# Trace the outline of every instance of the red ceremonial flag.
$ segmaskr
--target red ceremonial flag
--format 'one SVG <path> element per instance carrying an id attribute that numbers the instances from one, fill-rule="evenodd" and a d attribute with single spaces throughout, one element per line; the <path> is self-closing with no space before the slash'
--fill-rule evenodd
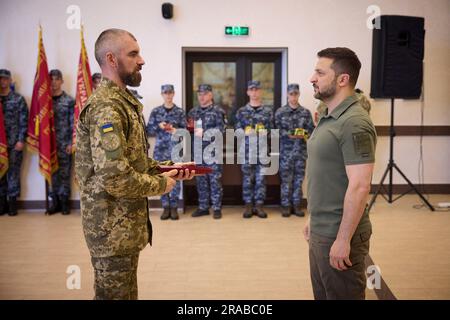
<path id="1" fill-rule="evenodd" d="M 74 111 L 73 132 L 73 146 L 75 146 L 76 138 L 76 128 L 80 112 L 91 94 L 92 94 L 92 87 L 93 87 L 91 75 L 88 58 L 84 41 L 83 28 L 82 26 L 81 31 L 81 49 L 78 68 L 77 79 L 76 98 L 76 102 Z"/>
<path id="2" fill-rule="evenodd" d="M 50 186 L 51 184 L 51 176 L 58 168 L 58 164 L 56 150 L 56 138 L 54 124 L 54 117 L 51 92 L 50 86 L 51 82 L 49 74 L 47 60 L 43 43 L 42 34 L 42 27 L 39 31 L 38 57 L 37 68 L 34 83 L 28 126 L 28 133 L 27 142 L 32 150 L 39 153 L 39 170 Z"/>
<path id="3" fill-rule="evenodd" d="M 9 165 L 8 155 L 7 148 L 7 140 L 4 123 L 3 107 L 1 101 L 0 102 L 0 180 L 4 176 L 8 169 Z"/>

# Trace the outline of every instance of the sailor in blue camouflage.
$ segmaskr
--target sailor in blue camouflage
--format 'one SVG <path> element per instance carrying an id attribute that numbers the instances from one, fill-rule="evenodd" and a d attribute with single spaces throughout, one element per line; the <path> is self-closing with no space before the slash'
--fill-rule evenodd
<path id="1" fill-rule="evenodd" d="M 280 168 L 281 188 L 280 192 L 281 198 L 281 205 L 286 211 L 285 216 L 290 215 L 291 211 L 296 209 L 296 214 L 301 215 L 299 208 L 303 194 L 302 191 L 302 185 L 305 174 L 305 168 L 307 156 L 306 143 L 307 139 L 311 134 L 314 129 L 313 119 L 310 111 L 299 104 L 298 100 L 300 93 L 298 84 L 288 84 L 288 103 L 284 106 L 278 109 L 275 115 L 275 124 L 280 134 Z"/>
<path id="2" fill-rule="evenodd" d="M 28 123 L 28 108 L 25 100 L 23 96 L 11 90 L 11 71 L 4 69 L 0 69 L 0 97 L 3 110 L 5 132 L 7 139 L 7 147 L 9 167 L 7 172 L 0 181 L 0 215 L 7 212 L 11 215 L 17 214 L 16 202 L 16 198 L 20 196 L 21 187 L 20 184 L 20 173 L 23 156 L 23 148 L 26 140 Z M 8 197 L 9 209 L 7 207 L 7 201 L 6 197 Z"/>
<path id="3" fill-rule="evenodd" d="M 50 71 L 51 84 L 56 140 L 58 164 L 58 170 L 52 176 L 52 182 L 51 189 L 49 194 L 55 203 L 55 205 L 59 204 L 62 206 L 56 210 L 61 211 L 65 214 L 69 214 L 68 200 L 70 196 L 72 156 L 72 147 L 73 125 L 75 99 L 62 90 L 63 78 L 60 70 L 55 69 Z"/>
<path id="4" fill-rule="evenodd" d="M 153 158 L 158 161 L 171 160 L 171 154 L 173 147 L 180 141 L 172 141 L 172 136 L 176 131 L 177 128 L 186 128 L 186 118 L 184 110 L 174 104 L 165 102 L 164 104 L 153 109 L 151 113 L 147 124 L 146 131 L 149 136 L 155 136 L 156 140 L 154 149 Z M 163 208 L 177 208 L 181 186 L 181 182 L 177 181 L 176 185 L 169 194 L 165 194 L 161 196 L 161 200 Z M 168 99 L 164 96 L 166 95 L 173 98 L 174 89 L 173 85 L 168 84 L 161 87 L 161 92 L 165 100 Z"/>
<path id="5" fill-rule="evenodd" d="M 222 173 L 222 164 L 218 163 L 209 163 L 216 154 L 208 155 L 199 162 L 198 159 L 199 155 L 203 155 L 204 150 L 211 142 L 207 141 L 197 144 L 197 149 L 193 140 L 193 153 L 195 164 L 206 166 L 212 168 L 212 173 L 200 176 L 196 176 L 196 182 L 198 194 L 199 210 L 194 212 L 193 216 L 207 215 L 209 211 L 210 203 L 214 213 L 214 218 L 218 219 L 221 218 L 222 197 L 222 185 L 221 181 Z M 224 110 L 219 106 L 214 104 L 211 85 L 205 84 L 200 84 L 197 91 L 200 105 L 197 106 L 190 110 L 187 117 L 195 123 L 194 139 L 200 139 L 205 132 L 212 129 L 218 130 L 223 134 L 225 130 L 226 119 Z"/>
<path id="6" fill-rule="evenodd" d="M 265 165 L 261 163 L 259 158 L 256 164 L 249 164 L 249 142 L 248 135 L 252 133 L 257 133 L 263 130 L 269 133 L 273 126 L 273 107 L 260 104 L 262 103 L 258 97 L 256 104 L 252 104 L 251 96 L 250 102 L 238 110 L 236 114 L 235 129 L 243 129 L 246 134 L 245 143 L 245 163 L 240 166 L 243 174 L 242 192 L 243 200 L 246 205 L 262 205 L 266 197 L 266 189 L 265 176 L 263 172 Z M 259 81 L 249 81 L 247 94 L 248 93 L 250 97 L 252 91 L 258 92 L 262 89 Z M 259 142 L 257 151 L 259 152 Z M 244 150 L 240 150 L 242 153 Z"/>
<path id="7" fill-rule="evenodd" d="M 97 73 L 99 72 L 92 74 L 92 80 L 93 90 L 96 90 L 97 88 L 100 84 L 102 77 L 101 73 Z"/>

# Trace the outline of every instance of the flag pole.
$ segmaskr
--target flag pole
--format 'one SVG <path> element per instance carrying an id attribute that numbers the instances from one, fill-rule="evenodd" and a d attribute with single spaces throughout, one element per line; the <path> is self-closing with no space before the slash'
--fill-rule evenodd
<path id="1" fill-rule="evenodd" d="M 45 181 L 45 210 L 46 208 L 45 213 L 45 215 L 49 215 L 49 207 L 48 194 L 48 190 L 49 188 L 48 183 L 46 179 L 44 179 Z"/>
<path id="2" fill-rule="evenodd" d="M 27 142 L 31 150 L 35 151 L 39 153 L 39 170 L 44 177 L 45 181 L 45 214 L 48 214 L 49 208 L 49 202 L 48 197 L 52 174 L 57 170 L 58 166 L 56 147 L 56 140 L 54 128 L 54 124 L 52 103 L 50 85 L 51 81 L 49 76 L 47 60 L 44 47 L 42 35 L 42 26 L 39 24 L 38 51 L 37 65 L 33 88 L 33 93 L 31 101 L 29 120 L 28 121 Z"/>

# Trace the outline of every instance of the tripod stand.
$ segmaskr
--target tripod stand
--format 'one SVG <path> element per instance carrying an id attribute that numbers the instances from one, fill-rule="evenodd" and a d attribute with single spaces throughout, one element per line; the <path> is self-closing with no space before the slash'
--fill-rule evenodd
<path id="1" fill-rule="evenodd" d="M 414 190 L 417 194 L 428 207 L 431 211 L 435 211 L 434 207 L 430 204 L 420 192 L 412 183 L 400 169 L 395 163 L 393 157 L 393 144 L 395 135 L 394 122 L 394 98 L 391 98 L 391 112 L 390 135 L 390 151 L 389 162 L 380 182 L 370 202 L 368 208 L 369 212 L 382 188 L 387 191 L 387 198 L 384 194 L 380 194 L 388 203 L 392 203 L 411 191 Z M 392 195 L 393 191 L 393 173 L 394 169 L 403 177 L 411 188 L 407 191 L 394 199 L 393 199 Z M 387 190 L 383 184 L 388 174 L 389 172 L 389 182 Z"/>

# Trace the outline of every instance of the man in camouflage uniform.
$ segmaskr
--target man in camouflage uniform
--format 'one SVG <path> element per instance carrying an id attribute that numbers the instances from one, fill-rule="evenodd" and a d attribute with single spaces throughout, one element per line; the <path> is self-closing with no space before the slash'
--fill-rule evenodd
<path id="1" fill-rule="evenodd" d="M 101 81 L 101 77 L 102 77 L 100 73 L 94 73 L 92 76 L 93 91 L 96 90 L 99 85 Z"/>
<path id="2" fill-rule="evenodd" d="M 63 78 L 62 74 L 60 70 L 55 69 L 50 71 L 52 97 L 53 101 L 54 122 L 55 126 L 56 136 L 57 155 L 59 168 L 52 176 L 52 181 L 51 190 L 49 194 L 52 199 L 52 203 L 48 211 L 50 215 L 61 211 L 63 215 L 68 215 L 70 212 L 69 199 L 70 195 L 71 179 L 72 149 L 72 140 L 73 124 L 75 100 L 62 90 Z"/>
<path id="3" fill-rule="evenodd" d="M 278 109 L 275 115 L 275 127 L 280 130 L 280 173 L 281 182 L 280 193 L 282 217 L 289 217 L 292 213 L 300 217 L 304 217 L 304 213 L 300 208 L 300 203 L 303 195 L 302 190 L 302 185 L 305 174 L 305 166 L 307 157 L 306 146 L 306 141 L 314 129 L 314 124 L 310 111 L 299 104 L 299 99 L 300 93 L 298 84 L 289 84 L 287 89 L 288 93 L 288 103 L 284 106 Z"/>
<path id="4" fill-rule="evenodd" d="M 197 185 L 199 208 L 191 216 L 197 217 L 209 214 L 210 201 L 213 209 L 213 218 L 218 219 L 222 217 L 221 209 L 222 205 L 222 186 L 221 182 L 222 172 L 222 164 L 214 162 L 208 153 L 204 159 L 203 154 L 204 150 L 208 147 L 211 142 L 205 141 L 195 144 L 195 139 L 201 139 L 207 130 L 219 130 L 222 134 L 225 130 L 225 113 L 222 108 L 214 104 L 213 99 L 212 87 L 208 84 L 201 84 L 198 88 L 197 93 L 199 105 L 190 110 L 187 118 L 194 122 L 195 126 L 194 135 L 194 159 L 196 163 L 200 154 L 202 156 L 201 164 L 212 168 L 213 172 L 205 175 L 196 177 L 196 185 Z M 216 159 L 220 161 L 223 159 Z M 216 155 L 210 155 L 215 157 Z"/>
<path id="5" fill-rule="evenodd" d="M 264 203 L 266 195 L 265 175 L 263 173 L 265 165 L 261 163 L 259 157 L 256 164 L 250 164 L 249 159 L 250 148 L 249 135 L 257 135 L 262 132 L 268 132 L 273 126 L 273 107 L 269 106 L 262 106 L 261 83 L 258 81 L 249 81 L 247 87 L 247 94 L 250 99 L 249 103 L 238 110 L 236 116 L 235 129 L 243 129 L 245 133 L 245 149 L 238 152 L 245 152 L 245 163 L 240 166 L 243 174 L 243 182 L 242 187 L 243 199 L 246 207 L 243 216 L 245 218 L 250 218 L 255 214 L 262 218 L 267 218 L 267 214 L 262 207 Z M 259 152 L 259 145 L 257 149 L 250 152 Z"/>
<path id="6" fill-rule="evenodd" d="M 5 131 L 7 139 L 7 148 L 9 163 L 9 167 L 7 172 L 0 181 L 0 215 L 7 213 L 11 216 L 17 215 L 17 208 L 16 201 L 20 194 L 20 173 L 23 156 L 23 150 L 25 143 L 27 133 L 28 121 L 28 108 L 25 100 L 23 96 L 11 90 L 11 71 L 4 69 L 0 69 L 0 97 L 3 110 Z"/>
<path id="7" fill-rule="evenodd" d="M 136 99 L 141 100 L 143 99 L 143 96 L 140 95 L 137 90 L 129 88 L 128 89 L 133 95 Z"/>
<path id="8" fill-rule="evenodd" d="M 147 134 L 150 136 L 156 136 L 156 139 L 153 158 L 159 161 L 170 160 L 173 147 L 179 142 L 177 141 L 172 141 L 172 135 L 176 132 L 177 128 L 186 128 L 186 119 L 184 111 L 173 103 L 174 92 L 174 88 L 172 84 L 161 85 L 161 92 L 164 102 L 161 106 L 154 108 L 151 112 L 147 126 Z M 179 219 L 177 211 L 179 198 L 181 187 L 181 183 L 177 181 L 176 185 L 169 194 L 162 195 L 161 198 L 162 205 L 164 210 L 160 220 L 166 220 L 170 217 L 173 221 Z"/>
<path id="9" fill-rule="evenodd" d="M 134 36 L 125 30 L 109 29 L 101 33 L 95 44 L 95 56 L 102 70 L 103 78 L 99 87 L 91 96 L 80 114 L 77 130 L 75 166 L 76 174 L 80 187 L 80 200 L 82 221 L 84 234 L 91 256 L 95 274 L 95 282 L 94 286 L 96 299 L 137 299 L 137 265 L 140 251 L 152 240 L 152 228 L 149 218 L 147 197 L 170 192 L 175 185 L 175 179 L 192 178 L 192 173 L 186 171 L 177 176 L 177 169 L 163 174 L 158 171 L 158 164 L 172 164 L 172 162 L 160 163 L 148 157 L 148 144 L 142 112 L 143 105 L 126 89 L 126 85 L 139 86 L 141 79 L 140 71 L 144 62 L 139 53 L 139 46 Z"/>

